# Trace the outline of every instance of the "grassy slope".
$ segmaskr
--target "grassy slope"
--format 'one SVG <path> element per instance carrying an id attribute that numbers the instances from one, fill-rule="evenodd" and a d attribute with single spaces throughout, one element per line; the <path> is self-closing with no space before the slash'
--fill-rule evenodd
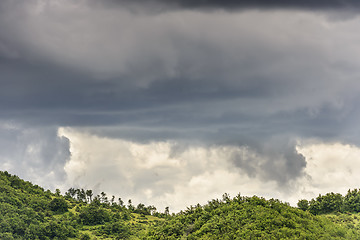
<path id="1" fill-rule="evenodd" d="M 143 229 L 142 232 L 139 231 L 133 234 L 129 239 L 133 239 L 134 240 L 139 239 L 138 235 L 145 235 L 148 228 L 151 226 L 155 225 L 157 223 L 162 222 L 165 220 L 154 216 L 147 215 L 145 216 L 140 216 L 142 215 L 136 213 L 132 213 L 131 215 L 131 219 L 128 224 L 132 226 L 137 229 Z M 80 236 L 85 234 L 89 235 L 91 239 L 98 239 L 109 240 L 114 238 L 104 235 L 99 235 L 96 233 L 98 229 L 101 229 L 104 225 L 98 224 L 100 225 L 92 226 L 84 226 L 80 227 Z M 71 210 L 75 211 L 74 208 Z M 76 238 L 71 238 L 74 239 L 78 239 Z"/>
<path id="2" fill-rule="evenodd" d="M 360 232 L 360 213 L 352 213 L 354 214 L 346 213 L 333 213 L 329 214 L 322 215 L 320 216 L 329 220 L 337 225 L 340 225 L 348 229 L 351 229 Z"/>

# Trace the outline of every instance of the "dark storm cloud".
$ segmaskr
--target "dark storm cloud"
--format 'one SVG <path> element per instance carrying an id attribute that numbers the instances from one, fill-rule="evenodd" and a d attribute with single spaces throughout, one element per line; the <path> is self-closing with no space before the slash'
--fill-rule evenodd
<path id="1" fill-rule="evenodd" d="M 120 0 L 108 0 L 104 2 L 107 2 L 113 4 L 130 3 L 134 4 L 135 3 L 149 5 L 153 5 L 157 3 L 162 5 L 166 5 L 172 7 L 178 7 L 191 9 L 208 8 L 218 8 L 222 9 L 233 10 L 245 8 L 257 8 L 261 9 L 276 8 L 292 8 L 315 9 L 325 9 L 358 8 L 360 4 L 357 0 L 326 0 L 312 1 L 308 0 L 304 1 L 294 0 L 230 0 L 172 0 L 138 0 L 134 1 Z"/>
<path id="2" fill-rule="evenodd" d="M 268 99 L 276 98 L 275 93 L 281 91 L 281 87 L 288 90 L 289 86 L 276 84 L 272 81 L 248 81 L 236 87 L 219 82 L 202 80 L 194 81 L 183 79 L 159 80 L 144 88 L 138 88 L 125 80 L 111 79 L 99 81 L 85 74 L 49 65 L 44 69 L 45 63 L 37 64 L 8 61 L 1 71 L 5 76 L 1 90 L 0 103 L 2 119 L 15 121 L 31 126 L 55 125 L 60 126 L 88 127 L 88 131 L 101 137 L 120 138 L 138 142 L 143 142 L 175 140 L 187 145 L 202 143 L 208 146 L 214 145 L 233 146 L 246 146 L 256 152 L 258 158 L 244 157 L 234 154 L 231 159 L 234 166 L 244 171 L 251 177 L 277 181 L 281 186 L 300 176 L 306 164 L 303 157 L 295 151 L 296 143 L 292 141 L 297 137 L 316 137 L 324 139 L 343 139 L 343 119 L 333 118 L 344 114 L 351 118 L 346 109 L 337 110 L 330 106 L 318 109 L 315 117 L 305 109 L 267 113 L 265 110 Z M 260 101 L 260 106 L 252 105 L 248 112 L 238 107 L 254 101 Z M 50 159 L 45 157 L 40 159 Z"/>
<path id="3" fill-rule="evenodd" d="M 275 136 L 264 142 L 262 146 L 248 146 L 252 149 L 256 149 L 256 154 L 252 155 L 248 155 L 236 152 L 231 155 L 231 160 L 236 167 L 252 177 L 259 177 L 266 180 L 274 180 L 282 186 L 286 185 L 292 180 L 302 175 L 301 169 L 305 168 L 306 162 L 304 157 L 295 150 L 296 144 L 297 143 L 289 141 L 287 137 L 286 138 Z"/>

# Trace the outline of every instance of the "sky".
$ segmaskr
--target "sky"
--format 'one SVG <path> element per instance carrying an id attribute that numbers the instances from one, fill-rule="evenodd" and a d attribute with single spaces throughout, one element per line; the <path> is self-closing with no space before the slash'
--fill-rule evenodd
<path id="1" fill-rule="evenodd" d="M 71 187 L 91 189 L 138 203 L 156 206 L 160 212 L 167 206 L 175 212 L 198 203 L 203 204 L 224 194 L 277 198 L 295 206 L 299 199 L 309 199 L 328 192 L 338 192 L 345 194 L 348 189 L 358 188 L 360 177 L 360 109 L 359 104 L 360 78 L 360 3 L 354 0 L 308 1 L 277 0 L 239 1 L 199 0 L 132 0 L 1 0 L 0 8 L 0 168 L 51 190 L 60 189 L 63 193 Z"/>

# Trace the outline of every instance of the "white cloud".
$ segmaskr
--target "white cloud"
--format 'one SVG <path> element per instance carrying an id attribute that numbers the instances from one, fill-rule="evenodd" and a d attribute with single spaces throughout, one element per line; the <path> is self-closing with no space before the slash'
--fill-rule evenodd
<path id="1" fill-rule="evenodd" d="M 302 140 L 297 145 L 297 151 L 304 156 L 307 164 L 303 171 L 304 175 L 294 179 L 286 186 L 279 186 L 276 181 L 270 181 L 263 178 L 260 174 L 265 166 L 260 164 L 265 160 L 247 147 L 221 146 L 205 146 L 195 145 L 184 148 L 177 148 L 179 142 L 168 141 L 141 143 L 120 139 L 113 139 L 96 136 L 75 128 L 60 128 L 57 135 L 53 129 L 24 129 L 20 126 L 3 123 L 0 128 L 2 137 L 0 141 L 1 149 L 0 165 L 2 170 L 7 170 L 35 183 L 53 190 L 57 187 L 62 188 L 63 192 L 70 187 L 81 187 L 106 192 L 110 195 L 115 195 L 125 200 L 130 199 L 136 204 L 141 202 L 150 205 L 155 205 L 161 212 L 167 205 L 175 212 L 197 203 L 205 204 L 210 199 L 219 198 L 226 192 L 233 196 L 239 193 L 246 196 L 258 195 L 268 198 L 277 198 L 295 205 L 300 198 L 310 199 L 316 197 L 319 193 L 338 192 L 345 194 L 348 189 L 359 188 L 358 184 L 360 180 L 360 147 L 336 142 L 332 143 L 310 140 Z M 248 161 L 256 161 L 249 165 L 254 167 L 255 174 L 249 174 L 247 168 L 240 166 L 234 167 L 232 158 L 235 154 L 240 154 Z M 70 147 L 70 160 L 68 153 Z"/>
<path id="2" fill-rule="evenodd" d="M 227 192 L 234 196 L 240 192 L 245 195 L 261 194 L 270 197 L 274 196 L 272 189 L 276 189 L 276 181 L 270 181 L 265 182 L 249 177 L 245 171 L 240 174 L 233 166 L 229 159 L 234 152 L 247 151 L 247 148 L 227 147 L 209 147 L 193 146 L 176 153 L 172 150 L 176 143 L 171 141 L 163 142 L 137 143 L 119 139 L 112 139 L 91 135 L 72 128 L 61 128 L 58 133 L 70 140 L 71 160 L 64 166 L 68 177 L 68 184 L 74 184 L 80 187 L 92 188 L 98 191 L 104 191 L 111 195 L 115 195 L 127 199 L 131 199 L 136 203 L 153 204 L 161 210 L 166 206 L 170 206 L 172 210 L 178 211 L 190 205 L 200 203 L 204 204 L 208 200 L 221 197 L 223 193 Z"/>
<path id="3" fill-rule="evenodd" d="M 306 157 L 307 165 L 304 172 L 308 175 L 299 181 L 300 192 L 303 198 L 309 198 L 316 197 L 319 193 L 323 194 L 329 192 L 339 192 L 346 195 L 347 190 L 350 189 L 359 188 L 360 174 L 360 148 L 356 146 L 352 145 L 337 143 L 326 143 L 309 141 L 305 142 L 296 147 L 298 151 Z"/>
<path id="4" fill-rule="evenodd" d="M 279 186 L 275 181 L 264 180 L 261 176 L 247 174 L 247 169 L 239 169 L 232 166 L 231 156 L 235 153 L 243 152 L 243 156 L 250 156 L 251 161 L 262 161 L 251 156 L 251 151 L 248 147 L 216 146 L 209 147 L 201 146 L 189 147 L 175 154 L 171 152 L 176 143 L 171 141 L 161 142 L 139 143 L 118 139 L 112 139 L 95 136 L 74 128 L 61 128 L 58 133 L 70 140 L 71 160 L 64 166 L 68 177 L 68 185 L 74 184 L 80 187 L 87 187 L 126 199 L 132 199 L 135 204 L 140 203 L 155 205 L 161 211 L 168 205 L 174 211 L 178 211 L 192 205 L 199 203 L 203 204 L 214 198 L 221 198 L 222 194 L 226 192 L 233 196 L 239 193 L 246 196 L 258 195 L 268 198 L 277 198 L 295 205 L 299 199 L 305 198 L 309 199 L 328 192 L 340 192 L 344 195 L 348 189 L 357 188 L 359 180 L 360 160 L 357 161 L 360 151 L 357 147 L 338 143 L 328 144 L 310 141 L 304 141 L 297 146 L 297 151 L 305 157 L 307 164 L 304 170 L 305 175 L 293 180 L 288 187 Z"/>

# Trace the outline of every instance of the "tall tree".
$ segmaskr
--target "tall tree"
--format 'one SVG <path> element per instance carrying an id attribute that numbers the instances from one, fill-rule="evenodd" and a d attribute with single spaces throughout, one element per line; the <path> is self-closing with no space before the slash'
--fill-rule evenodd
<path id="1" fill-rule="evenodd" d="M 91 203 L 92 201 L 93 191 L 91 190 L 86 190 L 86 195 L 88 199 L 88 202 Z"/>
<path id="2" fill-rule="evenodd" d="M 105 192 L 101 192 L 101 202 L 107 204 L 108 204 L 108 199 Z"/>
<path id="3" fill-rule="evenodd" d="M 119 196 L 118 200 L 119 206 L 123 207 L 124 202 L 123 201 Z"/>
<path id="4" fill-rule="evenodd" d="M 68 190 L 65 194 L 65 195 L 70 197 L 73 198 L 74 198 L 76 194 L 76 190 L 73 188 L 72 188 L 68 189 Z"/>

